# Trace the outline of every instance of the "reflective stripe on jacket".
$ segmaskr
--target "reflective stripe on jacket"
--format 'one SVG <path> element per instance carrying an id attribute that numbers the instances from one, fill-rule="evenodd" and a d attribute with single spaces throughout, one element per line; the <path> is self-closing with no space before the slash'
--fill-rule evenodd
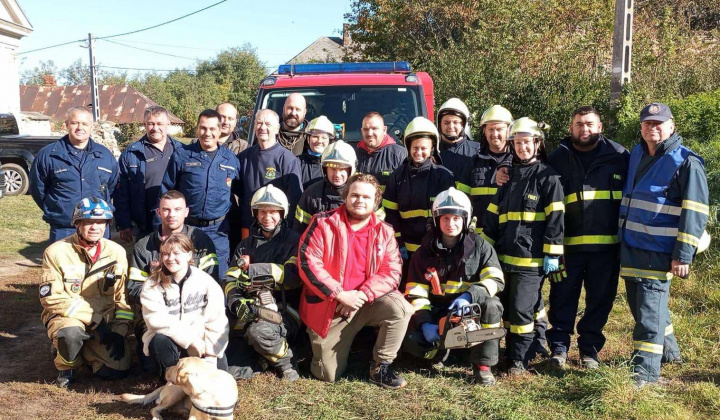
<path id="1" fill-rule="evenodd" d="M 563 139 L 559 146 L 548 155 L 548 164 L 560 174 L 564 192 L 565 216 L 564 244 L 566 253 L 617 250 L 618 239 L 617 234 L 617 217 L 622 196 L 622 188 L 627 172 L 629 153 L 620 145 L 600 135 L 596 148 L 596 156 L 586 172 L 577 154 L 573 151 L 570 138 Z"/>

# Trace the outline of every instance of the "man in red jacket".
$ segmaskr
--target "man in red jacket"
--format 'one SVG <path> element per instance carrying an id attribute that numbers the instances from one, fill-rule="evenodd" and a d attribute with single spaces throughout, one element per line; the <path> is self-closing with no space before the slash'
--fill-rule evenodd
<path id="1" fill-rule="evenodd" d="M 315 215 L 301 239 L 299 253 L 300 275 L 304 284 L 300 306 L 300 317 L 308 327 L 313 353 L 311 371 L 316 378 L 333 383 L 345 372 L 351 345 L 357 333 L 365 326 L 379 326 L 380 330 L 373 351 L 374 360 L 370 369 L 370 381 L 386 388 L 402 388 L 408 383 L 389 368 L 400 348 L 410 319 L 414 311 L 398 290 L 401 268 L 401 259 L 392 227 L 375 216 L 374 212 L 381 200 L 382 193 L 378 181 L 371 175 L 357 173 L 350 178 L 342 192 L 344 204 L 332 211 Z"/>

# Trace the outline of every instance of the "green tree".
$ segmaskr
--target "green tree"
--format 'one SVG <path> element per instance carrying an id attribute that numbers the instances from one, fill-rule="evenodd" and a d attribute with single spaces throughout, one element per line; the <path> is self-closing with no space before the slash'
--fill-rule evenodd
<path id="1" fill-rule="evenodd" d="M 53 60 L 49 60 L 45 61 L 41 60 L 37 66 L 31 70 L 24 71 L 21 75 L 21 83 L 24 85 L 44 85 L 43 77 L 48 75 L 55 77 L 58 75 L 58 70 Z"/>
<path id="2" fill-rule="evenodd" d="M 89 65 L 83 63 L 82 59 L 78 59 L 70 65 L 59 72 L 60 77 L 64 80 L 64 84 L 69 85 L 86 85 L 90 84 L 90 70 Z"/>

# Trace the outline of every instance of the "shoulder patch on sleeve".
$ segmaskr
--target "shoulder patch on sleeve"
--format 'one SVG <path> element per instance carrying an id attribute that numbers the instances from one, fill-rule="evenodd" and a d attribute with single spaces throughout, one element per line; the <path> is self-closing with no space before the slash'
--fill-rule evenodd
<path id="1" fill-rule="evenodd" d="M 51 284 L 49 283 L 44 283 L 46 284 L 41 284 L 39 287 L 39 294 L 40 298 L 44 298 L 50 295 L 51 293 Z"/>

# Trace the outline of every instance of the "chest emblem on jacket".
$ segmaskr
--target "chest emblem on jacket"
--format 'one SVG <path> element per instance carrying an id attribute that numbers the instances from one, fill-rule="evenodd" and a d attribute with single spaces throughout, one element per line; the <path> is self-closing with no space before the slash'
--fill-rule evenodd
<path id="1" fill-rule="evenodd" d="M 265 176 L 266 179 L 275 179 L 277 175 L 276 172 L 277 172 L 275 168 L 271 167 L 267 167 L 266 169 Z"/>
<path id="2" fill-rule="evenodd" d="M 73 283 L 71 287 L 71 291 L 74 293 L 78 293 L 80 292 L 81 284 L 79 281 L 77 281 Z"/>

